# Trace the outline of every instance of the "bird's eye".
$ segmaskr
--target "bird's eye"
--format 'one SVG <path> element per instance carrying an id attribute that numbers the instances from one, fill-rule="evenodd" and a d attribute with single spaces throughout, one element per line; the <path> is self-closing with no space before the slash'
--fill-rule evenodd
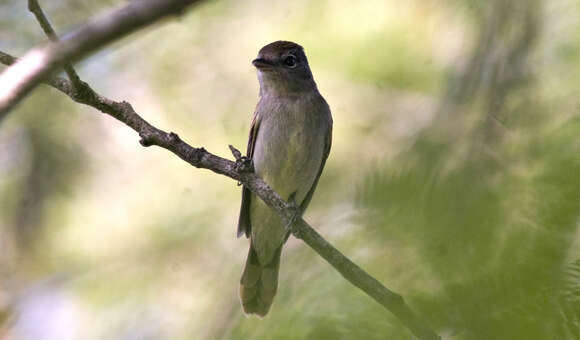
<path id="1" fill-rule="evenodd" d="M 297 58 L 295 56 L 291 55 L 290 55 L 283 59 L 285 60 L 283 61 L 286 66 L 292 68 L 296 67 L 297 62 Z"/>

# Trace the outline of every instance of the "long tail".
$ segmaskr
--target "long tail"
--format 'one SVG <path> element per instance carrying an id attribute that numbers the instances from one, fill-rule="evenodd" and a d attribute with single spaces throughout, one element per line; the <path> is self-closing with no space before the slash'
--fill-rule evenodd
<path id="1" fill-rule="evenodd" d="M 240 282 L 239 293 L 243 309 L 246 314 L 256 314 L 263 317 L 267 314 L 273 302 L 277 290 L 280 259 L 282 246 L 276 251 L 271 261 L 265 265 L 261 264 L 255 251 L 251 243 L 245 267 Z"/>

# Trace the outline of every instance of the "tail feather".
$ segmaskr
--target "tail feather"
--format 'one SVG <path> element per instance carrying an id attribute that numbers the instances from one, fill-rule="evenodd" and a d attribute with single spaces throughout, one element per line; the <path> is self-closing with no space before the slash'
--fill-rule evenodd
<path id="1" fill-rule="evenodd" d="M 257 255 L 252 245 L 250 245 L 248 256 L 243 274 L 240 281 L 240 297 L 243 309 L 246 314 L 256 314 L 260 316 L 265 316 L 268 312 L 276 294 L 278 283 L 278 276 L 281 252 L 282 246 L 276 251 L 272 259 L 268 264 L 264 265 L 260 263 Z"/>

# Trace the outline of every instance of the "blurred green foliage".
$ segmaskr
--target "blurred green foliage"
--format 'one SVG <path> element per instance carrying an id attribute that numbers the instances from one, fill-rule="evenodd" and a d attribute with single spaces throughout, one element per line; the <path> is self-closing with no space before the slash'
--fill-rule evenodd
<path id="1" fill-rule="evenodd" d="M 388 287 L 403 295 L 412 308 L 445 339 L 580 339 L 580 179 L 580 67 L 580 5 L 576 0 L 534 1 L 345 1 L 227 1 L 210 2 L 177 19 L 125 38 L 77 65 L 82 78 L 107 97 L 128 101 L 155 126 L 175 132 L 190 143 L 228 157 L 228 143 L 243 148 L 259 88 L 250 62 L 262 45 L 280 38 L 303 44 L 320 89 L 331 106 L 335 120 L 333 150 L 306 219 L 331 242 Z M 42 86 L 0 125 L 0 338 L 34 339 L 412 339 L 411 334 L 388 312 L 349 284 L 309 248 L 290 238 L 282 260 L 279 292 L 270 314 L 264 319 L 243 316 L 236 293 L 248 242 L 234 237 L 241 190 L 229 179 L 193 168 L 163 150 L 139 147 L 137 136 L 125 126 Z M 23 1 L 7 0 L 0 3 L 0 50 L 18 55 L 45 39 Z M 41 1 L 59 32 L 66 32 L 122 1 Z"/>

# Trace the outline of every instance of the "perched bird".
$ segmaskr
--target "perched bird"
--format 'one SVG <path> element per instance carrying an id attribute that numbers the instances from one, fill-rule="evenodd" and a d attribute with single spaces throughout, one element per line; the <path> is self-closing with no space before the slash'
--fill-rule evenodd
<path id="1" fill-rule="evenodd" d="M 296 206 L 298 215 L 302 214 L 311 200 L 330 150 L 332 130 L 332 116 L 328 105 L 318 90 L 302 47 L 296 43 L 285 41 L 276 41 L 265 46 L 259 51 L 258 56 L 252 63 L 257 69 L 260 86 L 260 98 L 256 108 L 250 132 L 247 152 L 247 156 L 253 160 L 255 173 L 267 183 L 284 199 Z M 240 299 L 245 313 L 265 316 L 269 310 L 277 290 L 281 250 L 289 235 L 281 218 L 264 203 L 247 189 L 243 188 L 241 208 L 238 225 L 238 237 L 244 234 L 250 238 L 250 247 L 240 284 Z"/>

